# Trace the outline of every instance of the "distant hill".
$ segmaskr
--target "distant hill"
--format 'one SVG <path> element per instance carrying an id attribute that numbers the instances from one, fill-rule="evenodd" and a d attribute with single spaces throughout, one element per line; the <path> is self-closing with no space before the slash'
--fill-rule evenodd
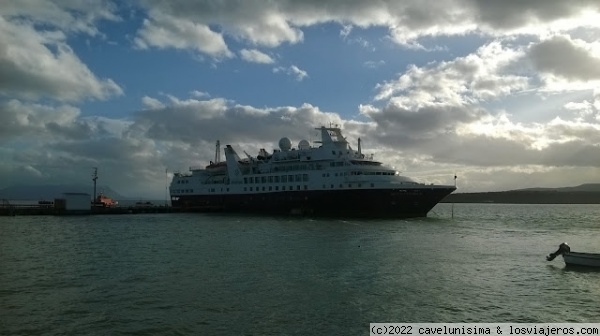
<path id="1" fill-rule="evenodd" d="M 523 204 L 600 204 L 600 184 L 583 184 L 575 187 L 551 188 L 531 188 L 497 192 L 459 193 L 452 194 L 443 199 L 442 202 L 447 203 L 500 203 Z"/>
<path id="2" fill-rule="evenodd" d="M 581 191 L 590 192 L 600 192 L 600 183 L 592 183 L 588 184 L 584 184 L 577 186 L 572 187 L 550 188 L 530 188 L 514 190 L 512 191 L 546 191 L 569 192 Z"/>
<path id="3" fill-rule="evenodd" d="M 68 192 L 90 193 L 90 198 L 93 191 L 93 187 L 88 185 L 16 185 L 4 189 L 0 189 L 0 199 L 19 200 L 51 200 L 62 197 L 62 194 Z M 97 186 L 97 193 L 101 192 L 111 198 L 118 200 L 129 199 L 107 186 Z"/>

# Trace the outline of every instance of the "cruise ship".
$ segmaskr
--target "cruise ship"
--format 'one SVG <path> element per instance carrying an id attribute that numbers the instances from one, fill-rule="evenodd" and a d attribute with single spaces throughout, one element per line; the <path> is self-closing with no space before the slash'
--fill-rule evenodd
<path id="1" fill-rule="evenodd" d="M 287 136 L 279 140 L 279 148 L 270 153 L 261 148 L 257 156 L 246 154 L 242 159 L 230 145 L 224 147 L 225 161 L 220 158 L 220 142 L 216 143 L 215 160 L 205 167 L 191 167 L 187 173 L 175 173 L 170 186 L 171 206 L 187 211 L 210 211 L 343 217 L 391 218 L 424 217 L 440 201 L 455 190 L 456 186 L 419 183 L 408 177 L 400 175 L 395 169 L 375 160 L 372 155 L 362 154 L 360 137 L 355 151 L 344 137 L 339 127 L 317 127 L 321 140 L 315 141 L 313 146 L 306 140 L 301 140 L 295 149 Z"/>

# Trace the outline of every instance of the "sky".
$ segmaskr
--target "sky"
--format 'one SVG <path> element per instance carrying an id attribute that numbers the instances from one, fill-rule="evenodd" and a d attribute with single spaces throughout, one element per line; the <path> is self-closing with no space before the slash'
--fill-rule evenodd
<path id="1" fill-rule="evenodd" d="M 93 167 L 98 167 L 99 183 L 127 196 L 161 199 L 174 172 L 187 172 L 191 166 L 202 166 L 214 159 L 215 141 L 231 145 L 240 153 L 257 154 L 260 147 L 271 151 L 282 137 L 289 137 L 295 146 L 300 140 L 318 141 L 315 127 L 339 125 L 355 150 L 360 137 L 363 151 L 422 183 L 454 184 L 454 175 L 460 192 L 495 191 L 534 187 L 561 187 L 600 182 L 600 1 L 596 0 L 271 0 L 149 0 L 127 1 L 91 0 L 22 0 L 0 2 L 0 188 L 23 184 L 92 184 Z"/>

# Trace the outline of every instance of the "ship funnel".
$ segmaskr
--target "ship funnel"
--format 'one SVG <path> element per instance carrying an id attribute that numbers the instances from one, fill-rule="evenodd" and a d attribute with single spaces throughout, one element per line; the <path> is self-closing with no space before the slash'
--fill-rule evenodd
<path id="1" fill-rule="evenodd" d="M 323 144 L 324 145 L 332 143 L 333 141 L 329 133 L 329 129 L 323 126 L 319 129 L 321 132 L 321 140 Z"/>
<path id="2" fill-rule="evenodd" d="M 230 183 L 241 183 L 242 179 L 242 174 L 239 165 L 238 161 L 240 161 L 239 157 L 235 151 L 230 145 L 226 145 L 225 151 L 225 155 L 227 164 L 227 170 Z"/>

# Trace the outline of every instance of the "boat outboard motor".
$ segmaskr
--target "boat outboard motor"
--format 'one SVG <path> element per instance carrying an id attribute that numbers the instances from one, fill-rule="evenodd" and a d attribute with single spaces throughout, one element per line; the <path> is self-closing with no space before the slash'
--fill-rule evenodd
<path id="1" fill-rule="evenodd" d="M 570 252 L 570 248 L 568 244 L 566 242 L 559 244 L 559 249 L 555 252 L 550 254 L 546 257 L 547 261 L 551 261 L 557 257 L 558 256 L 564 254 L 562 253 L 566 253 Z"/>

